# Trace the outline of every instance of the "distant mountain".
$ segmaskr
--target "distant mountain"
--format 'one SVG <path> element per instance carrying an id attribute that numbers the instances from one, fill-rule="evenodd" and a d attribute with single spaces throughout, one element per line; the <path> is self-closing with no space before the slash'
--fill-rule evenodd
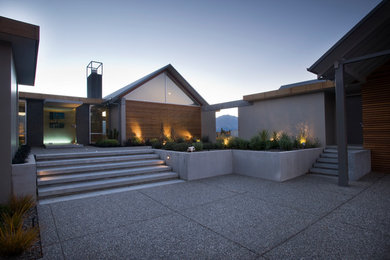
<path id="1" fill-rule="evenodd" d="M 223 115 L 216 118 L 216 131 L 219 132 L 222 127 L 225 131 L 234 130 L 238 130 L 238 117 L 230 115 Z"/>

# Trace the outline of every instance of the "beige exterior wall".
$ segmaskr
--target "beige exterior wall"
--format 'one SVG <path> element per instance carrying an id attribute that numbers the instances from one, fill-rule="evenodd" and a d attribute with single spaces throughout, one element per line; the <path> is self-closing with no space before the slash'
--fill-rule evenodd
<path id="1" fill-rule="evenodd" d="M 202 111 L 201 114 L 201 127 L 202 137 L 208 136 L 210 142 L 215 142 L 216 138 L 216 115 L 215 111 L 207 111 L 209 112 Z"/>
<path id="2" fill-rule="evenodd" d="M 324 92 L 309 94 L 299 95 L 281 98 L 265 100 L 254 102 L 252 106 L 238 107 L 238 116 L 239 137 L 249 139 L 260 131 L 265 129 L 272 133 L 272 131 L 284 131 L 291 135 L 297 136 L 302 129 L 306 129 L 309 137 L 318 138 L 323 146 L 326 144 L 325 106 L 325 101 Z"/>

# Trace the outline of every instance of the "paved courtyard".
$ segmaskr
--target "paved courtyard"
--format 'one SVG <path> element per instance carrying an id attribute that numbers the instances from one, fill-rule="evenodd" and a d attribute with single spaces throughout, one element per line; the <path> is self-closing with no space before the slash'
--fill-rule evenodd
<path id="1" fill-rule="evenodd" d="M 350 187 L 337 187 L 337 179 L 319 176 L 308 175 L 283 183 L 279 183 L 236 175 L 230 175 L 127 192 L 38 206 L 38 210 L 44 259 L 153 259 L 157 258 L 172 259 L 255 259 L 317 258 L 380 259 L 390 258 L 390 176 L 372 173 L 361 181 L 352 183 Z"/>

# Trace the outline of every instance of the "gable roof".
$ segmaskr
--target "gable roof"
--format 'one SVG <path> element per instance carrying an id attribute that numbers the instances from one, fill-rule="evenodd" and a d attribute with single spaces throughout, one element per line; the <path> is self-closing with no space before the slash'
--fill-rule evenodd
<path id="1" fill-rule="evenodd" d="M 359 57 L 383 51 L 390 50 L 390 0 L 385 0 L 380 3 L 368 14 L 324 54 L 307 70 L 318 75 L 318 79 L 334 80 L 335 73 L 334 64 L 337 61 L 342 61 Z M 347 84 L 356 81 L 362 82 L 372 71 L 386 62 L 390 57 L 388 56 L 380 56 L 363 62 L 351 63 L 345 71 L 344 79 Z"/>
<path id="2" fill-rule="evenodd" d="M 184 92 L 202 106 L 208 104 L 189 83 L 185 80 L 171 64 L 169 64 L 157 70 L 122 88 L 104 97 L 105 102 L 112 103 L 117 101 L 129 93 L 133 91 L 150 80 L 154 78 L 162 73 L 166 72 L 176 81 L 177 81 Z"/>

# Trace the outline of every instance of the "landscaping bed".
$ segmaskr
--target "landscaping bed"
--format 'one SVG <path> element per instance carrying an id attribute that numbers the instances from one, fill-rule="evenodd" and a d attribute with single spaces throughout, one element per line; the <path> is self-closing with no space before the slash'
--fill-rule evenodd
<path id="1" fill-rule="evenodd" d="M 4 205 L 0 205 L 0 259 L 38 259 L 42 257 L 42 251 L 40 238 L 39 225 L 36 204 L 34 199 L 30 196 L 17 197 L 12 196 L 8 204 Z"/>

